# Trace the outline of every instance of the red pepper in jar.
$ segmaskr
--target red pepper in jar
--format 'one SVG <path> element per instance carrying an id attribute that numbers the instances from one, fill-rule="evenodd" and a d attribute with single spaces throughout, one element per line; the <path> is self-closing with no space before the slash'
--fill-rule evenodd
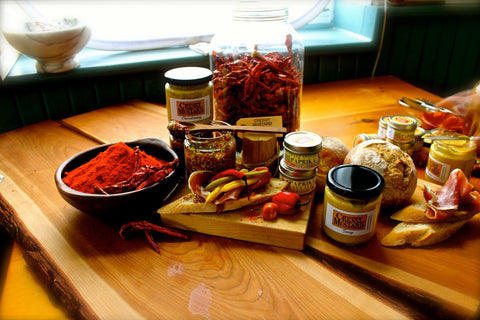
<path id="1" fill-rule="evenodd" d="M 423 113 L 422 117 L 424 122 L 423 127 L 428 130 L 435 128 L 439 128 L 461 133 L 463 130 L 465 123 L 465 119 L 461 116 L 449 113 L 443 112 L 437 111 L 439 112 L 429 112 Z"/>
<path id="2" fill-rule="evenodd" d="M 291 56 L 285 56 L 278 52 L 271 52 L 264 55 L 256 51 L 251 54 L 236 58 L 229 56 L 218 56 L 213 52 L 216 69 L 213 74 L 215 107 L 216 119 L 230 123 L 236 123 L 239 119 L 260 116 L 281 116 L 284 125 L 289 131 L 294 131 L 299 128 L 299 122 L 298 111 L 302 89 L 302 73 L 296 70 Z"/>
<path id="3" fill-rule="evenodd" d="M 300 200 L 300 195 L 296 193 L 284 191 L 277 194 L 272 197 L 272 202 L 277 205 L 277 210 L 278 214 L 287 215 L 293 215 L 297 213 L 301 205 Z"/>

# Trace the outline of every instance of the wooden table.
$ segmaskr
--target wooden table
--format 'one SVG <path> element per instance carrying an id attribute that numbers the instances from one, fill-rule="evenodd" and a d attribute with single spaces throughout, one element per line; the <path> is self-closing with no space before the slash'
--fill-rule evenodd
<path id="1" fill-rule="evenodd" d="M 168 241 L 160 243 L 161 255 L 156 254 L 141 237 L 126 242 L 118 237 L 118 225 L 104 222 L 78 211 L 66 203 L 56 191 L 53 180 L 55 169 L 71 155 L 100 143 L 148 137 L 157 137 L 168 141 L 166 108 L 137 100 L 72 117 L 59 122 L 47 121 L 0 135 L 0 174 L 6 176 L 0 184 L 0 221 L 16 238 L 9 264 L 0 309 L 0 318 L 128 318 L 209 319 L 362 318 L 473 318 L 477 314 L 480 298 L 480 219 L 474 218 L 456 235 L 443 244 L 427 248 L 383 248 L 378 239 L 394 225 L 386 216 L 380 219 L 376 237 L 364 246 L 350 248 L 331 243 L 318 229 L 318 217 L 322 207 L 321 199 L 316 201 L 304 250 L 300 251 L 193 233 L 192 240 L 184 242 Z M 419 117 L 420 113 L 400 106 L 396 101 L 403 96 L 424 98 L 436 102 L 439 97 L 392 77 L 380 77 L 372 79 L 352 80 L 305 86 L 301 114 L 301 130 L 341 138 L 349 147 L 358 133 L 375 133 L 381 116 L 401 113 Z"/>

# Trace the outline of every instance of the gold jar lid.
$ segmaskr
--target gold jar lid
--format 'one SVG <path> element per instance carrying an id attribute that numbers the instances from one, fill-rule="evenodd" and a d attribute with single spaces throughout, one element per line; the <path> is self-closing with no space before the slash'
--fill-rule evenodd
<path id="1" fill-rule="evenodd" d="M 401 115 L 397 115 L 395 116 L 391 116 L 388 123 L 391 127 L 396 129 L 408 131 L 414 130 L 417 126 L 417 121 L 413 117 Z"/>

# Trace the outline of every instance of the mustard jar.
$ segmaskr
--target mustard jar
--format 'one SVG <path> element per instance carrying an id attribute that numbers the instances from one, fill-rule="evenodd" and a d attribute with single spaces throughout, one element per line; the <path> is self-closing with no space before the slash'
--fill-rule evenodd
<path id="1" fill-rule="evenodd" d="M 210 122 L 213 118 L 213 94 L 212 73 L 209 69 L 198 67 L 182 67 L 168 70 L 164 76 L 166 81 L 165 88 L 166 103 L 169 122 L 173 120 L 187 122 Z"/>
<path id="2" fill-rule="evenodd" d="M 374 236 L 377 219 L 380 210 L 383 191 L 385 183 L 383 178 L 379 173 L 372 169 L 361 165 L 340 165 L 330 170 L 327 175 L 327 181 L 324 194 L 323 223 L 323 231 L 330 238 L 342 244 L 349 245 L 358 245 L 366 242 Z"/>
<path id="3" fill-rule="evenodd" d="M 446 182 L 451 172 L 452 171 L 457 168 L 461 169 L 468 178 L 470 178 L 472 173 L 476 158 L 476 143 L 467 139 L 469 137 L 464 136 L 466 140 L 434 140 L 430 148 L 429 155 L 425 172 L 425 180 L 441 184 Z M 461 137 L 461 135 L 455 135 L 453 136 Z"/>

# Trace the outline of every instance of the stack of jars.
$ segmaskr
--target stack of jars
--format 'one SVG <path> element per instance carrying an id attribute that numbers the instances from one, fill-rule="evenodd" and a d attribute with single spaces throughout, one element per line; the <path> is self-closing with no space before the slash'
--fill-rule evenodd
<path id="1" fill-rule="evenodd" d="M 378 131 L 375 137 L 383 139 L 398 146 L 403 151 L 411 155 L 416 152 L 421 150 L 423 146 L 423 135 L 425 134 L 425 130 L 421 126 L 420 120 L 409 116 L 401 115 L 396 115 L 392 116 L 385 116 L 381 118 L 380 117 Z"/>
<path id="2" fill-rule="evenodd" d="M 284 157 L 281 159 L 279 168 L 280 178 L 288 182 L 287 190 L 302 195 L 310 193 L 316 189 L 316 176 L 317 168 L 320 162 L 320 152 L 322 148 L 322 138 L 315 133 L 299 131 L 290 133 L 286 135 L 283 143 L 284 151 Z"/>

